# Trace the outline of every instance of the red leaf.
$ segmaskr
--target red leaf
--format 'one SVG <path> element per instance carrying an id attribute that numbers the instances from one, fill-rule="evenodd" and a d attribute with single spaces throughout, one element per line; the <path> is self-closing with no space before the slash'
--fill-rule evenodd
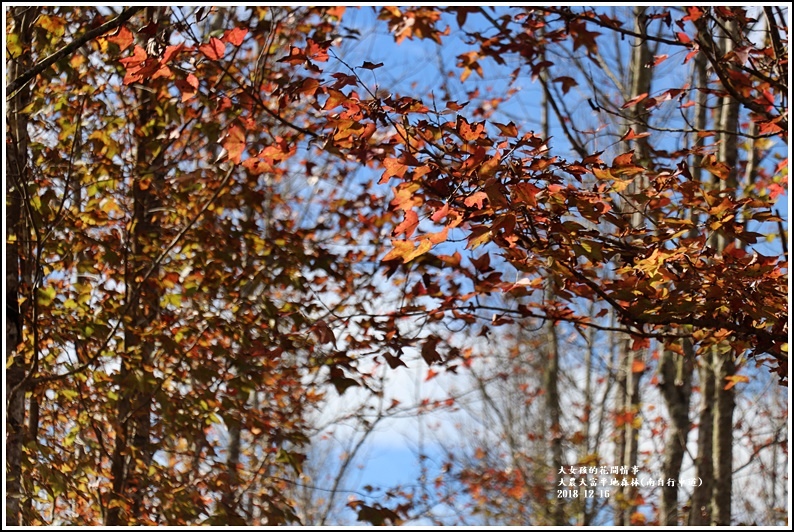
<path id="1" fill-rule="evenodd" d="M 694 6 L 690 6 L 686 8 L 687 16 L 683 17 L 681 21 L 686 21 L 688 20 L 693 22 L 693 23 L 697 21 L 703 14 L 703 10 L 701 8 Z"/>
<path id="2" fill-rule="evenodd" d="M 781 195 L 786 193 L 786 188 L 781 185 L 782 184 L 776 183 L 771 183 L 768 187 L 768 192 L 770 199 L 775 199 Z"/>
<path id="3" fill-rule="evenodd" d="M 241 160 L 241 156 L 245 147 L 245 133 L 240 127 L 235 125 L 230 128 L 222 145 L 225 150 L 226 148 L 228 159 L 237 164 L 239 164 Z"/>
<path id="4" fill-rule="evenodd" d="M 688 44 L 693 41 L 692 40 L 686 33 L 682 32 L 677 32 L 676 34 L 680 42 L 684 44 Z"/>
<path id="5" fill-rule="evenodd" d="M 199 85 L 199 81 L 195 75 L 191 73 L 192 74 L 188 74 L 186 78 L 186 82 L 195 89 L 198 89 Z"/>
<path id="6" fill-rule="evenodd" d="M 134 42 L 134 37 L 131 31 L 124 26 L 121 26 L 115 34 L 107 38 L 107 41 L 118 45 L 121 51 L 125 50 Z"/>
<path id="7" fill-rule="evenodd" d="M 248 29 L 244 28 L 234 28 L 226 31 L 221 39 L 222 41 L 227 42 L 235 46 L 240 46 L 248 32 Z"/>
<path id="8" fill-rule="evenodd" d="M 308 60 L 307 56 L 303 54 L 302 50 L 296 47 L 291 47 L 290 54 L 287 56 L 278 60 L 277 62 L 286 62 L 290 64 L 300 64 Z"/>
<path id="9" fill-rule="evenodd" d="M 336 341 L 334 333 L 324 320 L 319 320 L 312 326 L 312 330 L 317 337 L 319 342 L 323 344 L 331 343 L 336 345 Z"/>
<path id="10" fill-rule="evenodd" d="M 653 61 L 650 64 L 650 66 L 656 66 L 658 65 L 664 61 L 669 57 L 667 54 L 661 54 L 663 55 L 655 56 Z"/>
<path id="11" fill-rule="evenodd" d="M 531 183 L 523 182 L 518 184 L 512 189 L 516 200 L 521 203 L 530 207 L 534 207 L 537 205 L 536 194 L 542 190 Z"/>
<path id="12" fill-rule="evenodd" d="M 225 44 L 220 40 L 214 37 L 210 38 L 210 42 L 199 46 L 199 51 L 203 53 L 208 59 L 213 60 L 218 60 L 222 58 L 225 52 Z"/>
<path id="13" fill-rule="evenodd" d="M 450 210 L 449 204 L 445 203 L 441 208 L 434 212 L 431 218 L 433 222 L 439 223 L 445 216 L 447 216 Z"/>

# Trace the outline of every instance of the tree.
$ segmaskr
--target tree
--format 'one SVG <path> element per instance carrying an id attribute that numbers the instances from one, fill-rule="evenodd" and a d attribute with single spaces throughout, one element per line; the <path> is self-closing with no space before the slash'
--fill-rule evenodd
<path id="1" fill-rule="evenodd" d="M 721 479 L 699 504 L 708 522 L 730 523 L 732 471 L 734 389 L 748 360 L 767 367 L 784 381 L 788 371 L 786 248 L 763 247 L 764 237 L 784 243 L 783 220 L 773 209 L 786 184 L 787 164 L 779 144 L 788 142 L 785 14 L 777 8 L 638 8 L 629 16 L 586 8 L 425 7 L 356 11 L 335 7 L 180 8 L 14 7 L 7 12 L 6 298 L 7 524 L 272 524 L 298 521 L 300 515 L 328 519 L 333 499 L 322 513 L 301 512 L 295 490 L 313 434 L 312 413 L 332 396 L 361 392 L 383 401 L 382 370 L 395 371 L 416 354 L 432 376 L 470 368 L 473 351 L 456 344 L 450 329 L 485 338 L 504 335 L 504 326 L 544 324 L 548 357 L 543 384 L 555 467 L 576 451 L 603 458 L 589 425 L 575 446 L 566 441 L 561 335 L 602 336 L 621 346 L 596 391 L 589 364 L 583 393 L 589 418 L 597 391 L 614 399 L 616 461 L 636 463 L 641 457 L 641 384 L 660 351 L 661 392 L 669 408 L 672 428 L 665 472 L 678 477 L 686 447 L 693 367 L 700 365 L 699 467 Z M 455 66 L 441 69 L 442 83 L 414 89 L 400 82 L 388 58 L 344 51 L 361 36 L 354 13 L 372 14 L 368 23 L 388 33 L 394 47 L 434 45 L 453 52 Z M 523 82 L 537 82 L 554 126 L 538 135 L 517 113 Z M 350 502 L 361 521 L 395 524 L 410 515 L 410 504 L 391 508 L 360 499 Z M 613 501 L 615 523 L 644 521 L 639 491 L 627 486 Z M 680 511 L 677 494 L 666 490 L 660 520 L 673 525 Z M 697 69 L 696 87 L 660 70 L 672 63 Z M 577 519 L 557 503 L 548 522 Z M 483 78 L 503 75 L 494 96 Z M 594 113 L 580 122 L 576 102 Z M 534 503 L 549 502 L 544 488 Z"/>

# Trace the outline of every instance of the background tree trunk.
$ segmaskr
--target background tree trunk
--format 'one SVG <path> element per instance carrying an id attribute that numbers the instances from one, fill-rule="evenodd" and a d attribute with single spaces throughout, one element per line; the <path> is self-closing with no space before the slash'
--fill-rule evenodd
<path id="1" fill-rule="evenodd" d="M 157 271 L 150 271 L 160 250 L 159 243 L 162 236 L 157 223 L 158 190 L 165 176 L 164 164 L 166 145 L 161 137 L 164 130 L 161 119 L 157 113 L 156 89 L 140 88 L 137 92 L 136 134 L 138 135 L 135 174 L 132 183 L 133 212 L 129 226 L 126 286 L 128 311 L 124 327 L 124 353 L 118 380 L 121 393 L 118 408 L 118 426 L 112 460 L 113 496 L 119 502 L 110 506 L 105 524 L 112 526 L 137 523 L 143 517 L 143 500 L 153 453 L 151 449 L 151 419 L 155 382 L 151 363 L 154 345 L 146 340 L 146 332 L 157 319 L 160 299 L 156 281 L 158 276 Z M 163 8 L 149 7 L 145 14 L 147 23 L 156 23 L 164 12 Z"/>
<path id="2" fill-rule="evenodd" d="M 22 110 L 29 105 L 30 95 L 29 85 L 24 85 L 7 101 L 6 120 L 7 124 L 6 157 L 6 237 L 5 260 L 6 294 L 6 430 L 6 525 L 24 525 L 21 513 L 22 507 L 22 464 L 25 439 L 25 381 L 27 369 L 24 357 L 18 356 L 17 347 L 23 338 L 23 322 L 19 303 L 20 289 L 20 246 L 29 239 L 23 219 L 24 196 L 29 176 L 27 119 Z M 15 79 L 30 68 L 31 25 L 36 16 L 36 9 L 29 6 L 17 6 L 9 9 L 7 13 L 19 38 L 19 45 L 22 51 L 19 56 L 7 59 L 7 79 Z"/>
<path id="3" fill-rule="evenodd" d="M 735 374 L 735 366 L 729 346 L 722 343 L 714 347 L 714 429 L 713 444 L 714 484 L 712 488 L 712 503 L 711 524 L 726 526 L 731 525 L 731 510 L 733 467 L 733 415 L 735 404 L 733 388 L 726 389 L 726 377 Z M 718 161 L 726 164 L 731 169 L 728 178 L 714 183 L 722 190 L 731 189 L 735 191 L 738 184 L 737 172 L 738 158 L 739 102 L 726 96 L 721 102 L 719 130 L 721 131 Z M 726 21 L 725 25 L 721 53 L 726 54 L 733 50 L 735 43 L 735 21 Z M 716 242 L 716 252 L 721 254 L 730 242 L 722 235 L 718 235 Z"/>

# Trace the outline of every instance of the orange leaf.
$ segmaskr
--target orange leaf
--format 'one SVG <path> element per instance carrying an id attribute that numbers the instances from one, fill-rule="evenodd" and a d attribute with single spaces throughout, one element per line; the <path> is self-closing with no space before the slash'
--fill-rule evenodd
<path id="1" fill-rule="evenodd" d="M 484 123 L 479 123 L 472 125 L 464 118 L 459 116 L 457 123 L 457 130 L 463 140 L 470 141 L 477 140 L 484 131 Z"/>
<path id="2" fill-rule="evenodd" d="M 442 231 L 435 233 L 429 234 L 426 238 L 433 244 L 438 244 L 446 241 L 448 237 L 449 227 L 445 227 Z"/>
<path id="3" fill-rule="evenodd" d="M 476 205 L 478 209 L 482 209 L 483 201 L 488 198 L 487 193 L 480 191 L 473 194 L 464 200 L 464 204 L 468 207 L 472 207 L 472 206 Z"/>
<path id="4" fill-rule="evenodd" d="M 242 43 L 244 38 L 248 32 L 248 29 L 244 28 L 234 28 L 226 31 L 221 39 L 222 41 L 227 42 L 235 46 L 240 46 Z"/>
<path id="5" fill-rule="evenodd" d="M 225 44 L 220 40 L 214 37 L 210 38 L 210 42 L 199 46 L 199 51 L 203 53 L 208 59 L 213 60 L 218 60 L 222 58 L 225 52 Z"/>
<path id="6" fill-rule="evenodd" d="M 166 64 L 171 58 L 184 48 L 184 43 L 179 43 L 181 44 L 166 47 L 165 51 L 161 60 L 161 64 Z"/>
<path id="7" fill-rule="evenodd" d="M 643 93 L 633 98 L 625 103 L 622 107 L 624 109 L 636 104 L 645 99 L 648 95 L 648 93 Z"/>
<path id="8" fill-rule="evenodd" d="M 738 382 L 749 383 L 749 377 L 742 375 L 731 375 L 724 378 L 726 379 L 724 380 L 729 381 L 724 387 L 724 390 L 728 390 L 735 386 Z"/>
<path id="9" fill-rule="evenodd" d="M 330 7 L 326 10 L 326 14 L 337 19 L 341 19 L 342 16 L 346 9 L 346 6 L 337 6 L 335 7 Z"/>
<path id="10" fill-rule="evenodd" d="M 493 122 L 493 125 L 497 127 L 500 131 L 502 136 L 510 137 L 513 138 L 517 137 L 518 131 L 516 126 L 512 121 L 506 125 L 501 123 Z"/>
<path id="11" fill-rule="evenodd" d="M 397 240 L 392 240 L 392 245 L 393 247 L 389 252 L 382 260 L 386 261 L 398 259 L 402 259 L 406 262 L 408 261 L 403 258 L 414 250 L 414 245 L 413 241 Z"/>
<path id="12" fill-rule="evenodd" d="M 115 44 L 119 46 L 120 50 L 123 51 L 129 47 L 134 42 L 134 37 L 131 31 L 124 26 L 121 26 L 115 34 L 107 38 L 108 41 Z"/>
<path id="13" fill-rule="evenodd" d="M 382 175 L 379 184 L 385 183 L 393 176 L 400 178 L 404 177 L 406 170 L 407 172 L 408 167 L 400 162 L 398 159 L 392 158 L 388 158 L 383 161 L 383 164 L 386 169 Z"/>
<path id="14" fill-rule="evenodd" d="M 405 233 L 406 237 L 410 237 L 414 232 L 417 226 L 419 221 L 418 216 L 415 211 L 410 210 L 405 213 L 405 217 L 404 221 L 397 226 L 394 231 L 394 236 L 398 236 L 401 234 Z"/>
<path id="15" fill-rule="evenodd" d="M 145 61 L 148 57 L 145 50 L 139 45 L 136 45 L 132 55 L 128 57 L 120 59 L 119 62 L 128 68 L 136 66 Z"/>
<path id="16" fill-rule="evenodd" d="M 228 159 L 237 164 L 239 164 L 241 160 L 241 156 L 245 147 L 245 132 L 239 127 L 235 125 L 230 128 L 222 145 L 228 152 Z"/>
<path id="17" fill-rule="evenodd" d="M 633 351 L 637 351 L 644 348 L 648 348 L 650 345 L 650 339 L 641 337 L 633 337 L 633 341 L 632 345 L 630 349 Z M 634 368 L 631 369 L 634 370 Z"/>
<path id="18" fill-rule="evenodd" d="M 646 367 L 646 364 L 642 361 L 638 360 L 634 360 L 632 364 L 632 373 L 640 373 L 644 371 Z"/>

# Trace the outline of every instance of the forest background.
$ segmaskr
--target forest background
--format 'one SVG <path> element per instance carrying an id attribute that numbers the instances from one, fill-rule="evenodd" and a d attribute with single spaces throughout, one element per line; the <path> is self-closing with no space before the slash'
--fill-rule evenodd
<path id="1" fill-rule="evenodd" d="M 6 525 L 356 524 L 537 525 L 739 524 L 784 526 L 790 523 L 788 365 L 788 7 L 769 6 L 650 7 L 209 7 L 10 6 L 4 11 L 5 49 Z"/>

